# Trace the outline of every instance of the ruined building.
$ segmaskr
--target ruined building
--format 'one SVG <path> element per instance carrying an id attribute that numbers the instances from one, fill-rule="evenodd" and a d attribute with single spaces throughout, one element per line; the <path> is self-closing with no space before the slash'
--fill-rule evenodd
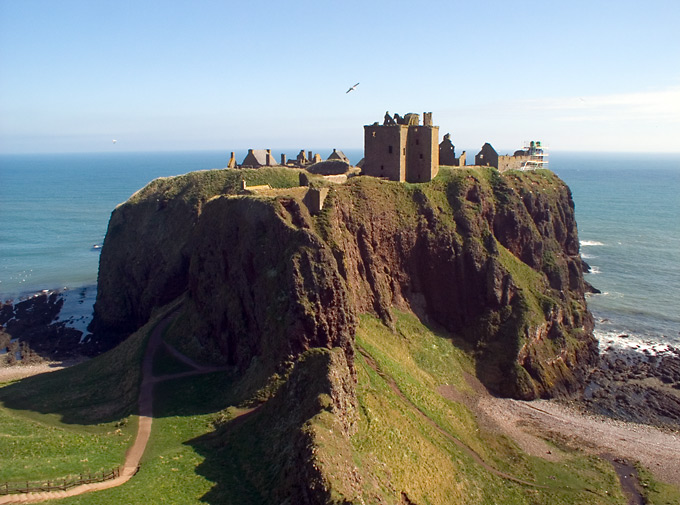
<path id="1" fill-rule="evenodd" d="M 424 112 L 423 117 L 423 125 L 420 125 L 419 114 L 406 114 L 403 118 L 396 114 L 392 117 L 386 112 L 382 126 L 377 123 L 364 126 L 365 135 L 363 174 L 377 177 L 381 177 L 396 181 L 417 182 L 426 182 L 432 179 L 437 175 L 439 168 L 439 150 L 438 139 L 439 127 L 432 124 L 432 113 Z"/>
<path id="2" fill-rule="evenodd" d="M 499 157 L 497 153 L 490 143 L 486 142 L 482 147 L 480 151 L 475 157 L 475 166 L 489 166 L 493 167 L 498 168 L 498 159 Z"/>
<path id="3" fill-rule="evenodd" d="M 450 134 L 447 132 L 439 146 L 439 161 L 440 165 L 449 166 L 466 166 L 466 153 L 464 150 L 459 158 L 455 157 L 455 147 L 450 138 Z"/>

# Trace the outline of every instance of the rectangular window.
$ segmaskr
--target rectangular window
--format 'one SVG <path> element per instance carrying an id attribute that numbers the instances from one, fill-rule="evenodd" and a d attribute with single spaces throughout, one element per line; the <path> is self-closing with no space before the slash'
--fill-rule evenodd
<path id="1" fill-rule="evenodd" d="M 388 146 L 388 153 L 391 154 L 392 154 L 393 150 L 393 147 L 392 146 Z"/>

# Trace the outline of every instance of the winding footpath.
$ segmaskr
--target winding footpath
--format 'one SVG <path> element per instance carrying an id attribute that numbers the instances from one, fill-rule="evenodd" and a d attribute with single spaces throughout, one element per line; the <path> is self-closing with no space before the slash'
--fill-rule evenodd
<path id="1" fill-rule="evenodd" d="M 64 491 L 34 492 L 0 496 L 0 505 L 24 503 L 34 503 L 46 500 L 64 498 L 120 486 L 130 480 L 137 472 L 143 455 L 150 437 L 153 418 L 153 395 L 154 385 L 162 381 L 222 371 L 226 368 L 205 367 L 191 360 L 163 341 L 162 336 L 165 330 L 172 320 L 173 312 L 167 316 L 155 327 L 149 340 L 142 364 L 142 380 L 138 402 L 139 420 L 136 438 L 134 443 L 127 451 L 124 463 L 120 470 L 119 476 L 113 479 L 101 482 L 79 485 Z M 195 370 L 191 371 L 155 377 L 153 373 L 154 356 L 162 344 L 171 354 Z"/>

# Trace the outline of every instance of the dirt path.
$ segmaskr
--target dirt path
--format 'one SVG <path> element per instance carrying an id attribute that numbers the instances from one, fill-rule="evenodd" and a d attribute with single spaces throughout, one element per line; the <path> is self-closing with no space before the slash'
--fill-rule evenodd
<path id="1" fill-rule="evenodd" d="M 139 416 L 139 423 L 135 443 L 128 449 L 119 477 L 103 482 L 79 485 L 65 491 L 37 492 L 0 496 L 0 505 L 22 503 L 33 503 L 51 499 L 58 499 L 111 488 L 119 486 L 130 480 L 138 471 L 140 462 L 150 437 L 153 418 L 153 388 L 156 383 L 167 380 L 226 370 L 226 368 L 204 367 L 194 362 L 177 351 L 162 340 L 163 333 L 172 320 L 173 312 L 155 327 L 149 340 L 142 364 L 142 380 L 138 402 Z M 157 377 L 153 375 L 153 365 L 155 353 L 161 345 L 165 345 L 173 354 L 196 370 Z"/>

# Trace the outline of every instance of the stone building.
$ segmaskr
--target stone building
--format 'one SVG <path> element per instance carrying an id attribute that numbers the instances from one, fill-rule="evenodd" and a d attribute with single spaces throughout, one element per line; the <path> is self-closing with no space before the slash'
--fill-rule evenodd
<path id="1" fill-rule="evenodd" d="M 439 127 L 432 124 L 432 113 L 425 112 L 422 126 L 418 114 L 406 114 L 403 118 L 396 114 L 392 117 L 386 112 L 383 124 L 365 125 L 364 159 L 362 169 L 363 174 L 377 177 L 381 177 L 396 181 L 419 182 L 427 182 L 437 175 L 439 168 L 439 150 L 438 139 Z"/>
<path id="2" fill-rule="evenodd" d="M 451 166 L 465 166 L 466 162 L 466 153 L 464 150 L 459 158 L 455 157 L 455 147 L 451 141 L 449 132 L 447 133 L 439 145 L 439 161 L 440 165 Z"/>
<path id="3" fill-rule="evenodd" d="M 498 160 L 499 156 L 493 147 L 489 143 L 485 143 L 479 153 L 475 157 L 475 166 L 490 166 L 498 168 Z"/>
<path id="4" fill-rule="evenodd" d="M 248 152 L 241 165 L 243 167 L 250 167 L 257 168 L 265 166 L 276 166 L 277 162 L 271 154 L 271 149 L 263 150 L 249 149 Z"/>
<path id="5" fill-rule="evenodd" d="M 331 153 L 327 159 L 328 160 L 339 160 L 345 162 L 349 164 L 349 160 L 345 154 L 340 150 L 338 150 L 334 148 L 332 153 Z"/>

